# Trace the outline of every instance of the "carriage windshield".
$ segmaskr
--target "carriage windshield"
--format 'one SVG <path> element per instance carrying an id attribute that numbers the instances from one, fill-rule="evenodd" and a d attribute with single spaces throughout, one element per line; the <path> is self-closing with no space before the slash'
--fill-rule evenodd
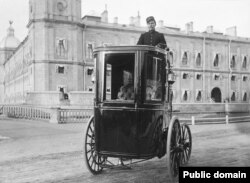
<path id="1" fill-rule="evenodd" d="M 106 54 L 105 57 L 105 90 L 104 100 L 129 101 L 133 101 L 134 99 L 134 76 L 135 58 L 135 54 L 133 53 L 112 53 L 110 54 Z"/>
<path id="2" fill-rule="evenodd" d="M 159 102 L 163 101 L 163 95 L 165 79 L 165 62 L 164 55 L 162 54 L 155 54 L 151 52 L 149 52 L 145 54 L 144 71 L 145 77 L 143 90 L 144 94 L 144 97 L 145 101 L 150 101 Z"/>

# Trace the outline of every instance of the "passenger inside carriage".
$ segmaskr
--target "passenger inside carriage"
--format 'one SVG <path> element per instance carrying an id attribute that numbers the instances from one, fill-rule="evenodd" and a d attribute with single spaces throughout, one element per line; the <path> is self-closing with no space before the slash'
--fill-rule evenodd
<path id="1" fill-rule="evenodd" d="M 122 86 L 120 87 L 120 91 L 118 93 L 117 99 L 118 97 L 118 99 L 127 100 L 134 100 L 134 89 L 132 84 L 128 84 L 124 86 Z"/>

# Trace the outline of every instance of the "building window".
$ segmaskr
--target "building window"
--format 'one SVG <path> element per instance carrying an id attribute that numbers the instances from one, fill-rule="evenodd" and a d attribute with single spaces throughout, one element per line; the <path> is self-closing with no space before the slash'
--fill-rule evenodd
<path id="1" fill-rule="evenodd" d="M 201 66 L 201 54 L 199 52 L 196 57 L 196 66 L 199 67 Z"/>
<path id="2" fill-rule="evenodd" d="M 64 74 L 65 70 L 64 66 L 57 66 L 56 71 L 56 72 L 60 74 Z"/>
<path id="3" fill-rule="evenodd" d="M 182 78 L 184 79 L 188 79 L 188 75 L 189 77 L 188 73 L 183 73 Z"/>
<path id="4" fill-rule="evenodd" d="M 196 101 L 201 101 L 202 97 L 202 95 L 201 90 L 198 90 L 196 94 Z"/>
<path id="5" fill-rule="evenodd" d="M 188 61 L 188 59 L 187 52 L 184 52 L 182 58 L 182 65 L 187 65 Z"/>
<path id="6" fill-rule="evenodd" d="M 56 38 L 56 53 L 59 58 L 65 58 L 67 54 L 67 40 L 63 38 Z"/>
<path id="7" fill-rule="evenodd" d="M 201 74 L 196 74 L 196 78 L 197 80 L 201 80 L 202 76 Z"/>
<path id="8" fill-rule="evenodd" d="M 183 90 L 182 93 L 182 101 L 188 101 L 189 97 L 189 91 L 187 90 Z"/>
<path id="9" fill-rule="evenodd" d="M 214 74 L 214 80 L 219 80 L 220 79 L 220 75 L 218 74 Z"/>
<path id="10" fill-rule="evenodd" d="M 247 78 L 247 76 L 243 76 L 243 79 L 242 79 L 244 82 L 247 81 L 248 76 Z"/>
<path id="11" fill-rule="evenodd" d="M 231 101 L 236 101 L 236 95 L 234 91 L 233 91 L 231 95 Z"/>
<path id="12" fill-rule="evenodd" d="M 214 60 L 213 65 L 215 66 L 213 67 L 218 67 L 219 65 L 219 54 L 216 54 Z"/>
<path id="13" fill-rule="evenodd" d="M 87 75 L 92 75 L 94 70 L 93 68 L 88 68 L 87 71 Z"/>
<path id="14" fill-rule="evenodd" d="M 230 68 L 235 68 L 236 66 L 236 56 L 234 54 L 231 59 L 230 66 Z"/>
<path id="15" fill-rule="evenodd" d="M 242 64 L 242 68 L 245 69 L 247 68 L 247 57 L 245 55 L 243 58 Z"/>
<path id="16" fill-rule="evenodd" d="M 188 99 L 188 94 L 186 90 L 183 95 L 183 101 L 187 101 Z"/>
<path id="17" fill-rule="evenodd" d="M 231 81 L 236 81 L 236 76 L 234 75 L 231 76 Z"/>
<path id="18" fill-rule="evenodd" d="M 247 101 L 247 93 L 245 92 L 244 91 L 242 100 L 245 102 Z"/>

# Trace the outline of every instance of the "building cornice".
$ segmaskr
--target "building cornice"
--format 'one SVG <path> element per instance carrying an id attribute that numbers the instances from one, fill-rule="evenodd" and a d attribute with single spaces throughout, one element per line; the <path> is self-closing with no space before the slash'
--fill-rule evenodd
<path id="1" fill-rule="evenodd" d="M 45 18 L 41 18 L 43 19 L 30 19 L 27 25 L 27 29 L 28 28 L 34 23 L 37 23 L 44 22 L 56 24 L 62 24 L 75 25 L 79 27 L 83 28 L 86 26 L 80 22 L 75 21 L 61 20 L 51 19 Z"/>
<path id="2" fill-rule="evenodd" d="M 82 62 L 76 61 L 78 62 L 71 60 L 66 60 L 68 61 L 64 60 L 32 60 L 32 63 L 36 64 L 41 63 L 57 64 L 73 65 L 77 65 L 84 66 L 84 63 Z"/>

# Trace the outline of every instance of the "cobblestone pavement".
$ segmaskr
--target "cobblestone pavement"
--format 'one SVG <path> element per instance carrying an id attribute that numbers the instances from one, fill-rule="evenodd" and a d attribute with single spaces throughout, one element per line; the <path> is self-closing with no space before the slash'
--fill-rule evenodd
<path id="1" fill-rule="evenodd" d="M 47 183 L 113 183 L 119 182 L 124 183 L 153 183 L 168 182 L 167 167 L 165 157 L 161 159 L 157 158 L 137 164 L 132 165 L 132 169 L 128 170 L 106 170 L 101 174 L 97 176 L 91 175 L 87 170 L 83 161 L 83 156 L 82 152 L 83 144 L 83 132 L 86 124 L 67 124 L 59 125 L 36 121 L 0 119 L 0 183 L 24 183 L 28 182 L 32 183 L 36 182 Z M 250 123 L 241 123 L 237 124 L 224 124 L 191 126 L 193 141 L 193 148 L 189 166 L 250 166 Z"/>

